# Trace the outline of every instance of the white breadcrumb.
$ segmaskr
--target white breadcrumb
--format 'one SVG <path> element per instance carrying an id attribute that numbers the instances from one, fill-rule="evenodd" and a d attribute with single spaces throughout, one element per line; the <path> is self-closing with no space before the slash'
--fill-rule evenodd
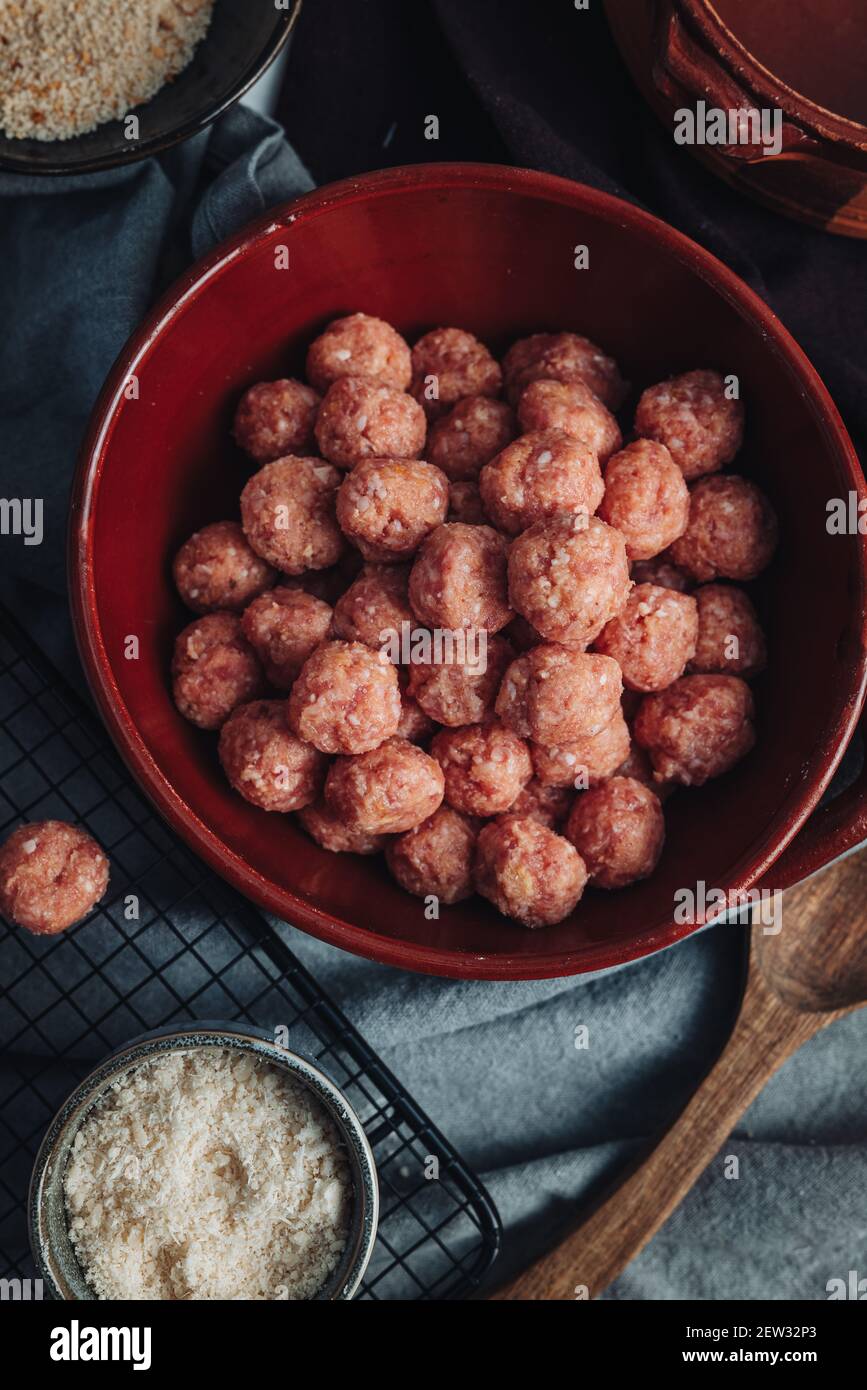
<path id="1" fill-rule="evenodd" d="M 9 138 L 34 138 L 41 141 L 64 140 L 88 132 L 107 121 L 118 119 L 149 98 L 187 66 L 210 24 L 214 0 L 0 0 L 0 129 Z"/>
<path id="2" fill-rule="evenodd" d="M 334 1271 L 346 1246 L 352 1203 L 352 1179 L 337 1130 L 320 1101 L 278 1068 L 250 1055 L 216 1047 L 157 1056 L 115 1082 L 78 1129 L 63 1178 L 70 1237 L 88 1283 L 100 1300 L 305 1300 L 313 1298 Z"/>

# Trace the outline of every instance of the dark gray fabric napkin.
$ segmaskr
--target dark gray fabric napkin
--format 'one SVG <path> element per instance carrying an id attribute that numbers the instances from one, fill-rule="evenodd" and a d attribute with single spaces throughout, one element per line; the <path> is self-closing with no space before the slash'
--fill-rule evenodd
<path id="1" fill-rule="evenodd" d="M 562 1218 L 655 1134 L 688 1095 L 725 1038 L 736 1002 L 743 950 L 741 929 L 722 925 L 651 959 L 606 975 L 565 981 L 505 984 L 449 982 L 402 973 L 348 956 L 296 932 L 292 945 L 486 1180 L 503 1216 L 507 1235 L 503 1273 L 527 1261 L 555 1233 Z M 80 684 L 63 596 L 67 489 L 86 417 L 115 355 L 158 292 L 184 265 L 267 206 L 308 188 L 310 178 L 275 125 L 238 107 L 208 132 L 161 159 L 90 179 L 43 181 L 0 176 L 0 464 L 4 496 L 43 496 L 46 510 L 46 540 L 29 549 L 13 536 L 0 539 L 0 591 L 54 659 Z M 726 1179 L 721 1154 L 674 1219 L 608 1294 L 614 1298 L 824 1298 L 826 1281 L 859 1266 L 867 1274 L 867 1219 L 865 1212 L 867 1077 L 858 1063 L 867 1042 L 867 1018 L 858 1015 L 830 1028 L 796 1057 L 766 1090 L 724 1149 L 740 1158 L 740 1178 Z M 588 1047 L 575 1047 L 579 1026 L 588 1027 Z"/>

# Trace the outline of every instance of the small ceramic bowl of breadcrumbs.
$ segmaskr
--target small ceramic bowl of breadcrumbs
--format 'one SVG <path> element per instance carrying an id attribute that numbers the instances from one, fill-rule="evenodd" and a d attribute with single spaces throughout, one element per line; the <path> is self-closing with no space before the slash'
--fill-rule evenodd
<path id="1" fill-rule="evenodd" d="M 340 1090 L 314 1065 L 258 1030 L 211 1022 L 191 1024 L 187 1030 L 150 1033 L 124 1046 L 85 1078 L 58 1112 L 42 1143 L 33 1172 L 29 1201 L 31 1240 L 35 1258 L 50 1292 L 59 1300 L 253 1301 L 347 1301 L 356 1295 L 374 1247 L 378 1215 L 378 1188 L 374 1159 L 360 1121 Z"/>
<path id="2" fill-rule="evenodd" d="M 204 129 L 251 87 L 285 46 L 301 8 L 301 0 L 251 5 L 248 0 L 135 0 L 135 4 L 93 0 L 31 0 L 13 5 L 2 0 L 0 11 L 0 168 L 30 174 L 74 174 L 106 169 L 153 155 Z"/>

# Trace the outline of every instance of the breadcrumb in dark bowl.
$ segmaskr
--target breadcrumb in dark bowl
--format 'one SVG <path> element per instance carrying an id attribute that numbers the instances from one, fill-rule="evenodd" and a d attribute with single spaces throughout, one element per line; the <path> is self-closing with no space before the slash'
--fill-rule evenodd
<path id="1" fill-rule="evenodd" d="M 301 9 L 302 0 L 285 0 L 285 9 L 274 3 L 249 4 L 249 0 L 215 0 L 209 25 L 187 65 L 151 96 L 120 119 L 109 119 L 84 133 L 53 139 L 9 136 L 0 122 L 0 169 L 30 175 L 72 175 L 106 170 L 157 155 L 207 128 L 257 81 L 286 45 Z M 0 63 L 6 65 L 15 60 L 11 42 L 0 28 Z M 130 138 L 129 116 L 137 117 L 137 138 Z"/>

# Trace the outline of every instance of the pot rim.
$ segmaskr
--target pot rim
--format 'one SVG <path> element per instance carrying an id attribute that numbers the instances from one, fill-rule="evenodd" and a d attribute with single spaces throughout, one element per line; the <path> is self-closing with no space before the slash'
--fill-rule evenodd
<path id="1" fill-rule="evenodd" d="M 627 943 L 593 942 L 574 950 L 532 955 L 468 952 L 403 941 L 339 919 L 272 883 L 231 850 L 182 798 L 148 750 L 123 701 L 101 636 L 92 559 L 96 497 L 116 414 L 127 381 L 189 301 L 203 293 L 238 258 L 249 254 L 270 236 L 297 221 L 325 214 L 334 206 L 422 188 L 447 190 L 460 187 L 519 194 L 585 211 L 628 227 L 638 238 L 659 244 L 748 318 L 760 321 L 768 350 L 785 362 L 814 408 L 851 489 L 867 508 L 867 488 L 854 447 L 829 392 L 797 343 L 770 308 L 737 275 L 703 247 L 643 209 L 605 192 L 558 176 L 529 169 L 472 162 L 445 162 L 392 168 L 330 184 L 274 208 L 197 262 L 168 290 L 121 350 L 93 409 L 79 455 L 71 496 L 68 553 L 70 603 L 79 653 L 98 709 L 118 750 L 159 812 L 208 865 L 261 907 L 328 943 L 384 964 L 445 977 L 495 980 L 561 978 L 616 966 L 654 953 L 697 931 L 702 924 L 668 922 L 645 931 Z M 822 768 L 800 792 L 785 824 L 769 832 L 731 867 L 730 891 L 746 891 L 761 879 L 811 815 L 830 782 L 857 725 L 867 689 L 867 536 L 850 537 L 860 552 L 858 607 L 860 618 L 858 658 L 847 670 L 845 711 L 825 748 Z"/>
<path id="2" fill-rule="evenodd" d="M 830 110 L 789 85 L 762 63 L 728 26 L 716 9 L 712 0 L 673 0 L 674 4 L 681 7 L 708 47 L 711 61 L 717 56 L 731 72 L 747 82 L 764 99 L 781 108 L 790 119 L 814 136 L 863 151 L 867 151 L 867 125 Z"/>

